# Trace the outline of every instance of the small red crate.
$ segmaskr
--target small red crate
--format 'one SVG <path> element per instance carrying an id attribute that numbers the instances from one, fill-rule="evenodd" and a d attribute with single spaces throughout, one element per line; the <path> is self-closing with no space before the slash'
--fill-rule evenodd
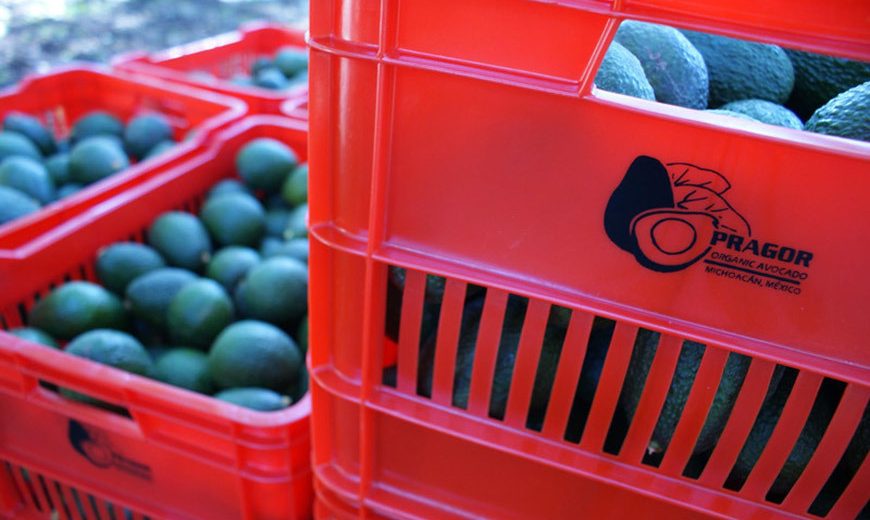
<path id="1" fill-rule="evenodd" d="M 0 226 L 0 259 L 9 259 L 45 237 L 53 229 L 106 200 L 189 159 L 205 145 L 214 133 L 245 115 L 244 104 L 232 98 L 145 78 L 134 78 L 124 73 L 116 73 L 94 66 L 75 66 L 25 78 L 20 84 L 0 92 L 0 121 L 8 112 L 17 111 L 39 117 L 58 138 L 66 137 L 77 119 L 93 110 L 105 110 L 126 121 L 140 112 L 155 111 L 167 116 L 173 126 L 175 139 L 180 141 L 175 147 L 163 154 L 132 165 L 126 170 L 94 184 L 71 196 L 51 204 L 32 214 Z"/>
<path id="2" fill-rule="evenodd" d="M 270 413 L 255 412 L 30 343 L 0 331 L 0 518 L 111 518 L 105 511 L 114 510 L 114 518 L 219 519 L 305 519 L 311 516 L 313 492 L 310 464 L 309 395 L 286 410 Z M 67 280 L 94 279 L 95 254 L 102 247 L 120 240 L 144 240 L 145 230 L 158 214 L 175 208 L 195 212 L 213 183 L 234 175 L 234 158 L 237 150 L 251 139 L 266 136 L 286 142 L 305 160 L 307 133 L 304 123 L 276 117 L 253 117 L 217 135 L 216 141 L 190 160 L 149 179 L 49 233 L 11 271 L 1 263 L 0 319 L 4 328 L 20 326 L 35 299 Z M 63 398 L 45 384 L 72 389 L 128 409 L 129 418 Z"/>
<path id="3" fill-rule="evenodd" d="M 856 518 L 870 497 L 870 459 L 844 456 L 848 445 L 865 446 L 870 432 L 870 321 L 866 316 L 870 284 L 865 262 L 870 255 L 870 144 L 754 123 L 599 91 L 593 85 L 596 71 L 621 21 L 637 19 L 870 61 L 870 5 L 865 1 L 814 2 L 726 0 L 477 0 L 312 2 L 310 35 L 311 364 L 316 511 L 320 517 L 487 518 Z M 770 387 L 788 390 L 772 431 L 743 481 L 730 477 Z M 825 426 L 805 468 L 784 494 L 769 492 L 809 422 Z M 690 387 L 666 448 L 650 444 L 675 376 Z M 741 385 L 711 447 L 695 447 L 720 388 Z M 637 337 L 658 332 L 648 377 L 629 376 Z M 642 235 L 646 217 L 692 211 L 691 189 L 706 196 L 700 210 L 710 227 L 673 217 Z M 555 355 L 543 349 L 555 305 L 569 311 L 567 331 Z M 678 235 L 701 245 L 699 254 L 679 262 L 656 256 L 649 246 L 678 258 L 669 241 Z M 695 371 L 677 373 L 688 340 L 706 345 Z M 471 362 L 464 345 L 467 312 L 480 315 Z M 525 301 L 520 327 L 502 330 L 517 302 Z M 392 265 L 406 269 L 403 290 L 390 280 Z M 632 416 L 620 404 L 622 393 L 639 396 Z M 732 359 L 746 364 L 742 375 L 729 377 Z M 831 405 L 818 424 L 816 403 Z M 468 393 L 463 400 L 453 395 L 461 381 Z M 650 200 L 663 182 L 662 200 Z M 509 333 L 513 350 L 501 346 Z"/>
<path id="4" fill-rule="evenodd" d="M 281 114 L 281 105 L 285 100 L 307 99 L 308 92 L 307 85 L 296 87 L 287 91 L 277 91 L 251 86 L 242 86 L 231 83 L 229 79 L 237 73 L 249 74 L 253 62 L 259 57 L 271 57 L 281 48 L 287 46 L 305 48 L 304 31 L 274 24 L 262 23 L 252 23 L 241 26 L 238 30 L 175 47 L 152 54 L 137 52 L 122 55 L 115 58 L 112 63 L 116 69 L 163 79 L 176 83 L 189 85 L 241 99 L 247 103 L 252 114 Z M 211 81 L 199 79 L 191 74 L 200 71 L 211 73 L 219 79 Z"/>

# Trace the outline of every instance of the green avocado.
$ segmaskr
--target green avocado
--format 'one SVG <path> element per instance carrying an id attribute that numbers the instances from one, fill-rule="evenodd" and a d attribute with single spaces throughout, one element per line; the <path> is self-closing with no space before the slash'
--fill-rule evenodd
<path id="1" fill-rule="evenodd" d="M 254 410 L 266 412 L 271 411 L 276 411 L 287 408 L 292 403 L 290 397 L 281 395 L 271 389 L 252 387 L 244 387 L 242 388 L 233 388 L 225 390 L 214 395 L 216 399 Z"/>
<path id="2" fill-rule="evenodd" d="M 0 131 L 0 163 L 11 156 L 23 156 L 35 160 L 41 160 L 42 158 L 40 151 L 31 141 L 22 135 L 16 132 L 6 131 Z"/>
<path id="3" fill-rule="evenodd" d="M 764 44 L 704 33 L 685 30 L 682 32 L 702 55 L 709 74 L 710 90 L 709 107 L 717 108 L 729 102 L 747 99 L 763 99 L 782 105 L 788 98 L 794 85 L 794 70 L 791 62 L 783 49 L 775 45 Z"/>
<path id="4" fill-rule="evenodd" d="M 200 279 L 183 286 L 173 298 L 170 303 L 167 311 L 167 325 L 170 337 L 173 342 L 203 349 L 207 349 L 215 338 L 234 320 L 234 310 L 232 300 L 220 284 L 210 279 Z"/>
<path id="5" fill-rule="evenodd" d="M 620 26 L 614 40 L 622 45 L 640 61 L 647 79 L 654 91 L 656 100 L 665 103 L 697 109 L 707 108 L 709 84 L 707 67 L 702 56 L 683 34 L 671 27 L 636 21 L 624 21 Z"/>
<path id="6" fill-rule="evenodd" d="M 201 272 L 211 257 L 212 247 L 208 232 L 200 220 L 187 212 L 171 211 L 162 214 L 153 222 L 148 231 L 148 243 L 160 253 L 169 265 L 186 269 L 195 272 Z"/>
<path id="7" fill-rule="evenodd" d="M 747 99 L 729 103 L 722 106 L 721 110 L 740 113 L 762 122 L 783 127 L 797 129 L 803 129 L 803 124 L 798 116 L 785 107 L 766 100 L 754 99 Z"/>
<path id="8" fill-rule="evenodd" d="M 128 324 L 126 313 L 120 300 L 106 289 L 90 282 L 77 281 L 64 284 L 51 292 L 31 309 L 29 317 L 30 326 L 42 329 L 53 337 L 60 339 L 70 339 L 91 329 L 106 328 L 125 330 Z"/>
<path id="9" fill-rule="evenodd" d="M 273 325 L 259 321 L 246 320 L 237 322 L 225 329 L 215 341 L 209 354 L 209 371 L 219 388 L 260 387 L 282 392 L 299 378 L 303 359 L 298 347 L 288 335 Z"/>
<path id="10" fill-rule="evenodd" d="M 15 189 L 29 196 L 44 205 L 54 201 L 56 197 L 55 185 L 46 169 L 40 162 L 24 156 L 12 156 L 0 162 L 0 185 Z"/>
<path id="11" fill-rule="evenodd" d="M 248 186 L 256 190 L 263 190 L 269 193 L 275 193 L 280 189 L 286 178 L 296 167 L 298 163 L 297 157 L 293 150 L 281 142 L 271 138 L 258 138 L 248 142 L 239 152 L 236 157 L 236 165 L 239 174 Z"/>
<path id="12" fill-rule="evenodd" d="M 135 279 L 148 272 L 165 267 L 165 262 L 158 252 L 148 246 L 133 242 L 112 244 L 99 252 L 96 263 L 96 272 L 99 279 L 104 286 L 118 295 L 123 296 L 129 284 Z"/>
<path id="13" fill-rule="evenodd" d="M 228 193 L 208 199 L 202 209 L 200 217 L 206 228 L 216 243 L 222 246 L 236 245 L 241 246 L 257 246 L 265 233 L 266 219 L 265 211 L 259 201 L 252 196 L 244 193 Z"/>
<path id="14" fill-rule="evenodd" d="M 36 200 L 17 190 L 4 186 L 0 186 L 0 224 L 4 224 L 39 210 L 40 206 Z"/>
<path id="15" fill-rule="evenodd" d="M 86 185 L 99 181 L 123 170 L 129 166 L 129 160 L 120 145 L 118 140 L 113 137 L 101 136 L 95 136 L 78 141 L 70 153 L 69 164 L 70 179 L 74 182 Z"/>
<path id="16" fill-rule="evenodd" d="M 189 271 L 177 268 L 163 268 L 153 270 L 139 276 L 129 283 L 125 293 L 127 304 L 135 317 L 162 331 L 166 329 L 166 316 L 170 303 L 177 293 L 186 285 L 197 280 L 197 276 Z"/>
<path id="17" fill-rule="evenodd" d="M 808 120 L 817 109 L 841 93 L 870 80 L 870 63 L 863 62 L 801 51 L 786 49 L 785 51 L 792 63 L 795 71 L 795 84 L 791 95 L 785 105 L 793 111 L 804 120 Z"/>
<path id="18" fill-rule="evenodd" d="M 204 394 L 210 394 L 215 390 L 208 368 L 208 357 L 204 352 L 187 348 L 176 348 L 169 350 L 161 355 L 155 365 L 155 374 L 156 378 L 168 384 Z"/>
<path id="19" fill-rule="evenodd" d="M 206 276 L 220 283 L 228 292 L 232 292 L 251 269 L 260 263 L 261 258 L 258 252 L 250 248 L 238 246 L 230 246 L 220 250 L 213 256 L 206 269 Z"/>
<path id="20" fill-rule="evenodd" d="M 817 110 L 807 122 L 805 127 L 808 131 L 864 141 L 870 141 L 870 80 L 839 95 Z"/>
<path id="21" fill-rule="evenodd" d="M 76 122 L 72 127 L 70 137 L 72 142 L 76 143 L 90 137 L 107 135 L 120 138 L 123 134 L 124 130 L 124 126 L 120 119 L 109 113 L 104 111 L 92 111 L 87 114 Z"/>
<path id="22" fill-rule="evenodd" d="M 47 156 L 54 154 L 57 150 L 57 144 L 53 135 L 37 118 L 20 112 L 11 112 L 4 118 L 3 129 L 7 131 L 16 132 L 26 137 L 34 144 L 38 147 L 42 155 Z"/>
<path id="23" fill-rule="evenodd" d="M 627 49 L 614 40 L 608 49 L 595 78 L 595 85 L 600 89 L 649 100 L 655 100 L 653 88 L 647 79 L 640 61 Z"/>
<path id="24" fill-rule="evenodd" d="M 276 324 L 280 326 L 287 325 L 303 317 L 307 310 L 308 267 L 299 261 L 284 257 L 275 257 L 265 260 L 251 269 L 235 290 L 235 301 L 241 315 L 246 317 Z"/>
<path id="25" fill-rule="evenodd" d="M 134 157 L 141 159 L 147 156 L 155 146 L 165 141 L 172 141 L 173 131 L 168 119 L 164 116 L 159 114 L 144 114 L 131 119 L 124 131 L 123 137 L 125 149 Z"/>

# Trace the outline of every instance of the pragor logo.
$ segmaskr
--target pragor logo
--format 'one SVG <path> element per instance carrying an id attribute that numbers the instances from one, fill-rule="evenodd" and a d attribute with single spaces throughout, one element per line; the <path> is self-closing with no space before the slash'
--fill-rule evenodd
<path id="1" fill-rule="evenodd" d="M 706 270 L 713 274 L 797 294 L 794 288 L 807 278 L 813 254 L 807 251 L 753 239 L 750 223 L 726 200 L 725 195 L 731 188 L 729 181 L 719 172 L 683 162 L 664 163 L 650 156 L 637 156 L 608 200 L 604 216 L 605 232 L 614 244 L 633 255 L 639 264 L 651 270 L 664 273 L 683 270 L 705 257 Z"/>
<path id="2" fill-rule="evenodd" d="M 104 469 L 114 468 L 139 478 L 147 480 L 152 480 L 152 472 L 150 467 L 145 464 L 130 458 L 114 449 L 108 436 L 105 432 L 85 425 L 75 420 L 70 419 L 68 426 L 68 439 L 74 450 L 96 467 Z"/>

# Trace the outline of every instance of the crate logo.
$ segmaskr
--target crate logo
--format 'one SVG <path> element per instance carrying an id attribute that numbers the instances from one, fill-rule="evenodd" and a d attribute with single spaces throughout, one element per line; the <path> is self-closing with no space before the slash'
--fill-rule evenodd
<path id="1" fill-rule="evenodd" d="M 662 273 L 681 271 L 703 260 L 707 273 L 793 294 L 801 294 L 800 285 L 807 277 L 813 253 L 752 238 L 751 224 L 724 198 L 731 185 L 725 177 L 716 171 L 683 162 L 664 163 L 650 156 L 637 156 L 607 202 L 604 217 L 605 232 L 614 244 L 634 256 L 638 263 L 648 269 Z"/>
<path id="2" fill-rule="evenodd" d="M 106 433 L 71 419 L 68 426 L 68 439 L 74 450 L 96 467 L 104 469 L 114 468 L 142 479 L 151 480 L 152 476 L 151 468 L 120 453 L 113 448 Z"/>

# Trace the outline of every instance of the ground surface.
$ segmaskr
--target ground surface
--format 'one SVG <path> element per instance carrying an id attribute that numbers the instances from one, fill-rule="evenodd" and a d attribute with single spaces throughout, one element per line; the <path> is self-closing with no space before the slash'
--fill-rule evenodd
<path id="1" fill-rule="evenodd" d="M 152 51 L 232 30 L 245 21 L 266 20 L 304 27 L 307 23 L 308 0 L 238 0 L 232 1 L 210 0 L 0 0 L 0 86 L 12 84 L 28 73 L 45 71 L 54 66 L 75 61 L 107 62 L 118 53 L 136 50 Z"/>

